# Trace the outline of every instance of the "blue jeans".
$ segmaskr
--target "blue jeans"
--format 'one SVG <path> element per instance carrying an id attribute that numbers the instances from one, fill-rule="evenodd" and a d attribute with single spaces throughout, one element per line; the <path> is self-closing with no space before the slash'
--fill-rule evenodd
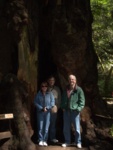
<path id="1" fill-rule="evenodd" d="M 57 113 L 51 113 L 50 122 L 50 140 L 56 139 L 56 125 Z"/>
<path id="2" fill-rule="evenodd" d="M 63 114 L 64 127 L 63 130 L 65 141 L 65 143 L 70 144 L 71 142 L 71 131 L 70 133 L 71 127 L 71 123 L 73 123 L 75 130 L 75 142 L 76 144 L 80 143 L 81 145 L 81 140 L 80 125 L 80 113 L 76 111 L 72 111 L 68 110 L 70 111 L 64 111 Z"/>
<path id="3" fill-rule="evenodd" d="M 48 133 L 50 122 L 50 111 L 45 112 L 39 111 L 41 112 L 37 112 L 37 118 L 38 132 L 38 141 L 43 141 L 47 142 L 48 138 Z"/>

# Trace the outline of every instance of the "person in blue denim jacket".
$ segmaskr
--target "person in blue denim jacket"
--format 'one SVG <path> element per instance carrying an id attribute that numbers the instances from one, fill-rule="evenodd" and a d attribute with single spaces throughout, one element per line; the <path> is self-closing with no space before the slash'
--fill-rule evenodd
<path id="1" fill-rule="evenodd" d="M 43 82 L 42 81 L 40 90 L 37 94 L 34 101 L 34 104 L 36 108 L 37 116 L 38 133 L 38 137 L 39 145 L 41 146 L 45 146 L 49 145 L 47 143 L 48 137 L 48 133 L 50 122 L 50 115 L 51 109 L 55 104 L 54 96 L 53 96 L 52 92 L 48 92 L 48 86 L 47 82 Z"/>

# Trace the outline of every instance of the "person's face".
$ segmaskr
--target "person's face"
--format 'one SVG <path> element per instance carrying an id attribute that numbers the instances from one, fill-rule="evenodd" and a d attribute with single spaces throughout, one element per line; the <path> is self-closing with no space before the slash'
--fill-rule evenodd
<path id="1" fill-rule="evenodd" d="M 46 83 L 44 85 L 44 82 L 41 86 L 41 88 L 42 92 L 46 92 L 48 87 Z"/>
<path id="2" fill-rule="evenodd" d="M 76 80 L 75 76 L 69 76 L 69 82 L 70 86 L 75 86 L 76 84 Z"/>
<path id="3" fill-rule="evenodd" d="M 55 78 L 50 78 L 49 80 L 48 78 L 48 83 L 50 87 L 54 86 L 55 82 Z"/>

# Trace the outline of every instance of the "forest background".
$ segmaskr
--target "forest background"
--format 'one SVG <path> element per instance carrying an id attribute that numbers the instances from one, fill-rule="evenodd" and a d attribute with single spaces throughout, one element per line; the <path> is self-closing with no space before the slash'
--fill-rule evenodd
<path id="1" fill-rule="evenodd" d="M 98 82 L 100 94 L 105 97 L 113 97 L 113 9 L 112 0 L 91 0 L 91 6 L 93 17 L 92 31 L 92 35 L 94 46 L 94 48 L 97 54 L 98 58 Z"/>

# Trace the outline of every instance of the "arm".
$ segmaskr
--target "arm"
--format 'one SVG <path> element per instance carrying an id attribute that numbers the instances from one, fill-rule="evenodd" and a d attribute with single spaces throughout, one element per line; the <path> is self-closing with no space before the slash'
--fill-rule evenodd
<path id="1" fill-rule="evenodd" d="M 51 108 L 55 105 L 55 101 L 53 93 L 51 91 L 50 95 L 51 94 L 50 98 L 51 96 Z"/>
<path id="2" fill-rule="evenodd" d="M 41 104 L 40 105 L 39 97 L 39 93 L 38 93 L 35 98 L 34 100 L 34 104 L 37 110 L 41 111 L 43 108 Z"/>
<path id="3" fill-rule="evenodd" d="M 79 99 L 78 102 L 78 106 L 76 110 L 80 112 L 84 107 L 85 105 L 85 98 L 83 90 L 80 88 L 79 95 L 78 94 Z"/>
<path id="4" fill-rule="evenodd" d="M 50 104 L 45 108 L 50 109 L 55 105 L 55 100 L 52 92 L 48 93 L 50 94 Z"/>

